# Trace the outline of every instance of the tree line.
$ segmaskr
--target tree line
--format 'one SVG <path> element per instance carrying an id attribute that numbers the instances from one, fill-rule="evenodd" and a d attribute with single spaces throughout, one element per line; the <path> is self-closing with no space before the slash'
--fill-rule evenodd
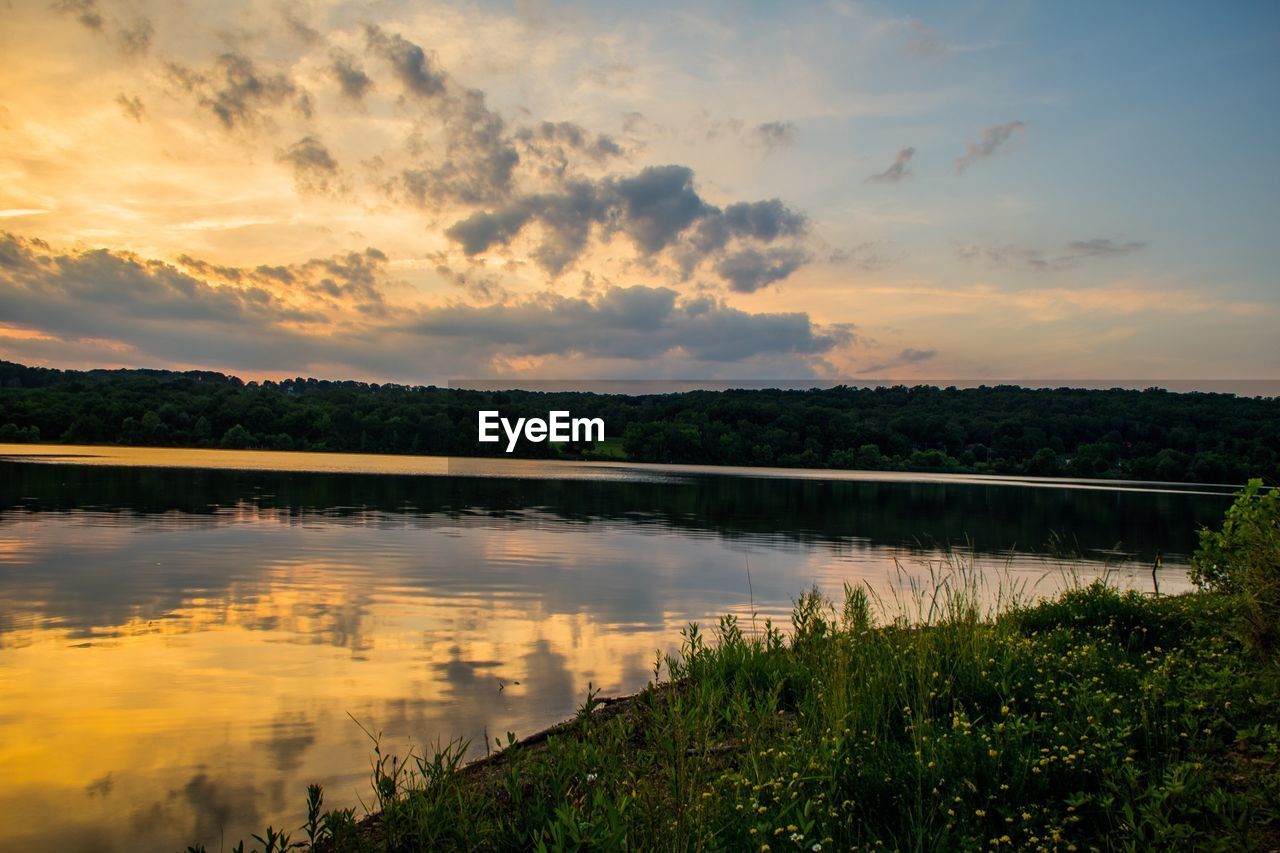
<path id="1" fill-rule="evenodd" d="M 605 446 L 523 445 L 516 453 L 523 456 L 613 458 L 650 462 L 1076 476 L 1241 484 L 1251 476 L 1280 482 L 1280 399 L 1154 389 L 1141 390 L 1031 389 L 1008 385 L 958 389 L 931 386 L 794 390 L 760 389 L 629 395 L 579 392 L 485 391 L 296 378 L 257 383 L 211 371 L 115 370 L 55 370 L 0 361 L 0 441 L 422 454 L 493 455 L 495 446 L 476 443 L 476 411 L 498 408 L 507 417 L 544 417 L 551 408 L 603 419 L 612 438 Z"/>

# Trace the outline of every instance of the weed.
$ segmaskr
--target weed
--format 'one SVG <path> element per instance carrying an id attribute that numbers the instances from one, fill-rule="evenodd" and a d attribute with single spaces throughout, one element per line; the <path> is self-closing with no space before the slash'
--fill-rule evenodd
<path id="1" fill-rule="evenodd" d="M 1086 849 L 1129 850 L 1267 846 L 1280 831 L 1280 674 L 1227 629 L 1238 616 L 1238 593 L 1151 597 L 1118 591 L 1105 583 L 1078 586 L 1049 601 L 1027 606 L 1012 588 L 989 610 L 973 565 L 960 557 L 936 568 L 930 585 L 906 585 L 889 608 L 861 588 L 847 587 L 839 607 L 813 589 L 796 599 L 788 632 L 767 623 L 757 635 L 726 615 L 709 636 L 696 624 L 684 629 L 679 653 L 657 659 L 652 684 L 629 701 L 605 701 L 591 684 L 575 720 L 540 738 L 519 742 L 510 733 L 493 758 L 464 767 L 467 744 L 456 740 L 401 759 L 383 753 L 379 736 L 371 732 L 373 805 L 362 822 L 350 810 L 324 812 L 320 788 L 309 788 L 304 843 L 274 829 L 254 838 L 266 853 L 299 846 L 336 851 L 669 849 L 784 850 Z"/>

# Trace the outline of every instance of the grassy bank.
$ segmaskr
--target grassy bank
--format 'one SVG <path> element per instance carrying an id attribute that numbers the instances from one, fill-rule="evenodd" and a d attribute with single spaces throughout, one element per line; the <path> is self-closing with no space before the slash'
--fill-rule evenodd
<path id="1" fill-rule="evenodd" d="M 798 599 L 788 628 L 723 619 L 710 635 L 688 628 L 680 655 L 656 661 L 651 686 L 624 702 L 603 702 L 589 694 L 577 718 L 545 736 L 518 743 L 511 739 L 489 760 L 463 767 L 464 744 L 447 744 L 428 756 L 393 757 L 375 752 L 370 816 L 326 811 L 313 788 L 308 823 L 286 839 L 267 832 L 249 846 L 271 851 L 299 841 L 323 850 L 546 849 L 902 850 L 1280 848 L 1280 671 L 1253 631 L 1249 599 L 1238 589 L 1161 598 L 1119 592 L 1102 583 L 1073 589 L 1048 602 L 985 609 L 972 572 L 958 571 L 903 606 L 882 609 L 856 588 L 835 605 L 814 592 Z"/>

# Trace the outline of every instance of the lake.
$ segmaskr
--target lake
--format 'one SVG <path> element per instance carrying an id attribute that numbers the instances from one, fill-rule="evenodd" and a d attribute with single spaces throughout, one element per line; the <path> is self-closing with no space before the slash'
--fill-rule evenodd
<path id="1" fill-rule="evenodd" d="M 748 625 L 787 619 L 792 598 L 813 585 L 837 596 L 845 583 L 868 584 L 890 607 L 944 568 L 953 548 L 979 566 L 989 597 L 1015 588 L 1032 597 L 1107 573 L 1121 585 L 1151 592 L 1156 554 L 1162 592 L 1187 590 L 1186 563 L 1198 526 L 1219 522 L 1232 488 L 964 476 L 222 451 L 0 445 L 0 850 L 175 851 L 200 841 L 214 850 L 266 827 L 302 823 L 306 783 L 321 782 L 331 807 L 368 801 L 370 742 L 356 720 L 395 751 L 462 736 L 482 755 L 486 736 L 527 735 L 574 713 L 590 684 L 609 695 L 637 691 L 650 679 L 656 652 L 678 650 L 680 628 L 733 612 Z"/>

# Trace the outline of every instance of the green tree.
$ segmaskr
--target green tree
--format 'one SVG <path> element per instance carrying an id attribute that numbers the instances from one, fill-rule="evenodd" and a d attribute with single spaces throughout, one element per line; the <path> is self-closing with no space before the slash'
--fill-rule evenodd
<path id="1" fill-rule="evenodd" d="M 254 436 L 240 424 L 237 423 L 226 431 L 222 437 L 221 444 L 222 448 L 241 449 L 248 448 L 254 446 L 255 442 Z"/>
<path id="2" fill-rule="evenodd" d="M 1236 597 L 1240 605 L 1244 637 L 1255 650 L 1269 654 L 1280 648 L 1280 490 L 1272 489 L 1263 494 L 1261 479 L 1251 479 L 1226 513 L 1220 530 L 1201 529 L 1198 549 L 1192 560 L 1192 578 L 1200 587 L 1228 593 Z"/>
<path id="3" fill-rule="evenodd" d="M 1061 465 L 1058 455 L 1052 448 L 1043 447 L 1036 452 L 1028 463 L 1027 468 L 1028 473 L 1038 476 L 1053 476 L 1061 473 Z"/>

